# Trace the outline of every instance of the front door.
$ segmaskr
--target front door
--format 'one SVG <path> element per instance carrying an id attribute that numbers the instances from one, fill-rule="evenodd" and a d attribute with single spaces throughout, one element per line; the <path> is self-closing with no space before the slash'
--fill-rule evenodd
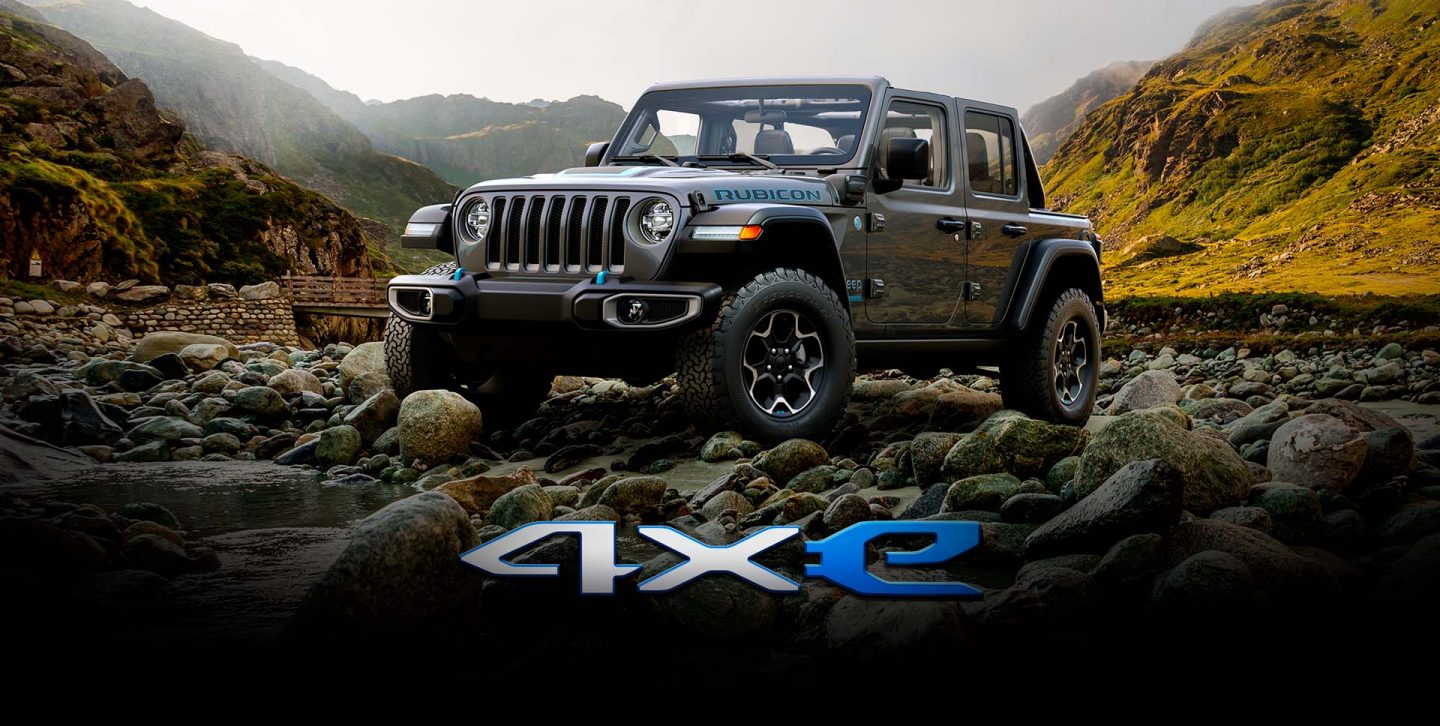
<path id="1" fill-rule="evenodd" d="M 943 219 L 962 219 L 964 213 L 954 171 L 951 167 L 954 120 L 944 99 L 919 94 L 890 98 L 871 167 L 883 171 L 890 138 L 921 138 L 928 141 L 931 155 L 930 174 L 924 179 L 906 180 L 901 188 L 885 194 L 867 194 L 869 214 L 866 250 L 865 312 L 871 322 L 887 324 L 945 324 L 957 316 L 961 285 L 965 279 L 965 246 L 953 232 L 942 231 L 937 225 Z"/>
<path id="2" fill-rule="evenodd" d="M 1030 239 L 1028 206 L 1023 195 L 1025 187 L 1017 160 L 1016 131 L 1014 123 L 1008 115 L 977 108 L 965 108 L 964 113 L 964 169 L 966 202 L 970 223 L 967 262 L 965 318 L 971 325 L 994 326 L 1005 312 L 1007 280 L 1023 244 Z"/>

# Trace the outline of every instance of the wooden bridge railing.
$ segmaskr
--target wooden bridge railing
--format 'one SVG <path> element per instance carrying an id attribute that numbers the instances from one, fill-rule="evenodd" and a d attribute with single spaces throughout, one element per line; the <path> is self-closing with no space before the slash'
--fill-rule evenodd
<path id="1" fill-rule="evenodd" d="M 295 308 L 357 308 L 386 309 L 386 279 L 318 276 L 293 276 L 287 274 L 281 281 Z"/>

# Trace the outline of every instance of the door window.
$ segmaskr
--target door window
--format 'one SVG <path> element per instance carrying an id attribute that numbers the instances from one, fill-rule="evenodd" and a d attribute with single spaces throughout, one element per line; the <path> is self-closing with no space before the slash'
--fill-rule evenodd
<path id="1" fill-rule="evenodd" d="M 965 117 L 965 153 L 969 185 L 972 192 L 1010 196 L 1016 195 L 1018 186 L 1013 122 L 1008 118 L 993 114 L 967 110 Z"/>
<path id="2" fill-rule="evenodd" d="M 948 183 L 948 172 L 945 162 L 948 156 L 945 146 L 945 112 L 940 106 L 897 100 L 891 102 L 881 132 L 877 159 L 880 170 L 884 170 L 887 160 L 889 141 L 894 138 L 920 138 L 929 142 L 930 158 L 929 173 L 925 179 L 904 181 L 904 187 L 945 187 Z"/>

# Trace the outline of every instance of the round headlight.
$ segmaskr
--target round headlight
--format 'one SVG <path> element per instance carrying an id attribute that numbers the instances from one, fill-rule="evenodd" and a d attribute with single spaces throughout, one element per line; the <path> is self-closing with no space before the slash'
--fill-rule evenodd
<path id="1" fill-rule="evenodd" d="M 656 200 L 647 204 L 641 211 L 640 226 L 647 240 L 652 243 L 662 242 L 669 237 L 674 227 L 675 215 L 671 206 L 666 201 Z"/>
<path id="2" fill-rule="evenodd" d="M 483 240 L 487 234 L 490 221 L 490 209 L 487 203 L 482 199 L 471 204 L 466 211 L 464 223 L 469 236 L 476 241 Z"/>

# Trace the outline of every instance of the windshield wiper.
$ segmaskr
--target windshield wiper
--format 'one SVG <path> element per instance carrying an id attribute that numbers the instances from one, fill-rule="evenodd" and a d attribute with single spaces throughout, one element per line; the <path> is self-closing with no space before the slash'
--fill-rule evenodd
<path id="1" fill-rule="evenodd" d="M 631 161 L 656 162 L 666 166 L 675 167 L 680 166 L 672 158 L 651 154 L 644 154 L 642 155 L 618 156 L 612 158 L 612 161 Z"/>
<path id="2" fill-rule="evenodd" d="M 738 162 L 745 161 L 769 169 L 779 169 L 779 166 L 770 161 L 766 158 L 743 152 L 738 152 L 730 154 L 697 155 L 696 159 L 705 160 L 725 160 L 733 162 Z"/>

